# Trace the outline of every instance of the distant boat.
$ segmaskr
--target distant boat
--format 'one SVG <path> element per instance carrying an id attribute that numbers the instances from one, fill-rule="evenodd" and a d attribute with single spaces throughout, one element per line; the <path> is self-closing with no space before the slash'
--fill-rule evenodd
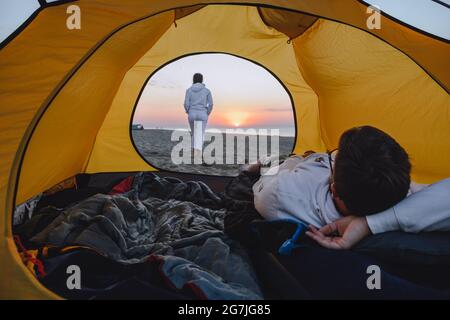
<path id="1" fill-rule="evenodd" d="M 132 130 L 144 130 L 144 128 L 142 124 L 133 124 L 132 126 Z"/>

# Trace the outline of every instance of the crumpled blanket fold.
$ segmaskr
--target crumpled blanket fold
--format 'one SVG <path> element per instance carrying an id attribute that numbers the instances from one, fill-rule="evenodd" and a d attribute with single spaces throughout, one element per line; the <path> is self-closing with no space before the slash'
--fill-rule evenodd
<path id="1" fill-rule="evenodd" d="M 90 197 L 65 209 L 48 225 L 30 240 L 36 244 L 60 246 L 77 245 L 87 246 L 118 262 L 129 264 L 143 262 L 151 256 L 157 256 L 162 262 L 161 269 L 164 274 L 177 288 L 187 285 L 193 285 L 199 288 L 208 299 L 261 299 L 262 295 L 249 259 L 245 251 L 238 242 L 229 238 L 224 231 L 224 217 L 226 210 L 226 199 L 213 192 L 205 183 L 192 181 L 186 183 L 174 178 L 162 178 L 150 173 L 140 173 L 135 176 L 132 188 L 128 192 L 113 195 L 99 194 Z"/>

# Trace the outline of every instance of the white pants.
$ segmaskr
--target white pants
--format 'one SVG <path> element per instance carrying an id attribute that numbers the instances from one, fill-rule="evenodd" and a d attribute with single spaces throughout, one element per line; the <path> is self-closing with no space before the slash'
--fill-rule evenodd
<path id="1" fill-rule="evenodd" d="M 191 142 L 192 148 L 199 150 L 203 149 L 204 136 L 206 127 L 207 126 L 208 116 L 206 112 L 196 110 L 192 110 L 188 112 L 188 117 L 191 133 Z"/>

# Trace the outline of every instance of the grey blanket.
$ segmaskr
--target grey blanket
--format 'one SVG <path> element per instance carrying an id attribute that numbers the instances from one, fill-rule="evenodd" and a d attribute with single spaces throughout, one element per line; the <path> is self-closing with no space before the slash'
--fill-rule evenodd
<path id="1" fill-rule="evenodd" d="M 240 245 L 225 234 L 223 224 L 225 212 L 223 200 L 200 181 L 184 183 L 177 179 L 161 178 L 150 173 L 141 173 L 135 176 L 132 189 L 126 193 L 114 195 L 97 194 L 66 209 L 43 230 L 31 239 L 34 243 L 59 246 L 74 245 L 82 245 L 91 247 L 110 258 L 123 263 L 137 263 L 147 259 L 157 259 L 161 264 L 160 269 L 175 288 L 181 289 L 186 286 L 194 286 L 201 291 L 205 298 L 214 299 L 261 299 L 262 295 L 248 257 Z"/>

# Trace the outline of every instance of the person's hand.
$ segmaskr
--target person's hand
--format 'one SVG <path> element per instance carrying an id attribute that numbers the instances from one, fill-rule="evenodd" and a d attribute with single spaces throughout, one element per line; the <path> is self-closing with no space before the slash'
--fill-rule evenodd
<path id="1" fill-rule="evenodd" d="M 371 234 L 366 218 L 364 217 L 347 216 L 325 226 L 318 230 L 314 226 L 310 226 L 306 234 L 322 246 L 331 249 L 349 249 L 359 242 L 361 240 Z"/>

